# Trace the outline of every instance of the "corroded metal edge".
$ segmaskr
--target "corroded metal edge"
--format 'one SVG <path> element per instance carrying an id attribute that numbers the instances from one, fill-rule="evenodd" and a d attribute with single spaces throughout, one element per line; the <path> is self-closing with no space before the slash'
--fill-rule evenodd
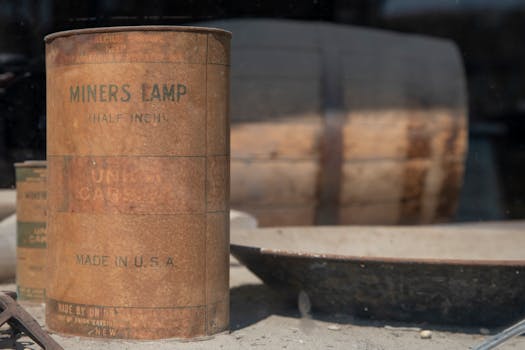
<path id="1" fill-rule="evenodd" d="M 249 251 L 253 254 L 257 254 L 280 257 L 293 258 L 301 258 L 320 259 L 333 261 L 350 262 L 364 262 L 387 263 L 410 264 L 433 265 L 462 266 L 468 265 L 477 266 L 498 266 L 521 267 L 525 267 L 525 260 L 513 260 L 479 259 L 475 260 L 469 259 L 454 259 L 406 258 L 380 257 L 373 257 L 346 255 L 327 253 L 314 253 L 303 251 L 293 251 L 243 245 L 231 243 L 230 246 L 232 254 L 239 251 L 245 250 Z"/>
<path id="2" fill-rule="evenodd" d="M 159 31 L 195 32 L 202 33 L 213 33 L 225 35 L 231 38 L 232 33 L 223 29 L 192 26 L 180 26 L 158 25 L 151 26 L 126 26 L 102 27 L 79 29 L 56 32 L 49 34 L 44 37 L 44 42 L 49 43 L 58 37 L 66 37 L 76 35 L 88 34 L 103 33 L 126 32 Z"/>

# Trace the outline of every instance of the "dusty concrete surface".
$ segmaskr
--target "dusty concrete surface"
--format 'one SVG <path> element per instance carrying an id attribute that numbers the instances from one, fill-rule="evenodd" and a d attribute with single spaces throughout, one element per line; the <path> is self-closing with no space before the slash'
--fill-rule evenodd
<path id="1" fill-rule="evenodd" d="M 183 342 L 172 340 L 144 342 L 95 340 L 87 340 L 76 337 L 52 336 L 66 349 L 99 350 L 113 350 L 136 349 L 140 350 L 195 349 L 331 349 L 376 350 L 398 349 L 402 350 L 441 349 L 453 350 L 458 349 L 468 349 L 483 340 L 487 336 L 479 334 L 479 329 L 459 329 L 445 328 L 427 325 L 403 324 L 394 324 L 386 322 L 365 322 L 342 315 L 325 316 L 313 314 L 311 319 L 301 317 L 297 307 L 287 303 L 264 285 L 253 275 L 243 267 L 233 262 L 231 268 L 231 333 L 217 336 L 211 339 L 194 342 Z M 5 340 L 6 334 L 0 331 L 0 349 L 40 349 L 30 339 L 23 337 L 14 346 Z M 523 337 L 509 342 L 497 349 L 525 349 L 525 341 Z M 41 307 L 35 306 L 26 308 L 43 324 L 43 311 Z M 432 339 L 421 339 L 418 328 L 432 330 Z M 0 290 L 14 290 L 14 284 L 0 285 Z"/>

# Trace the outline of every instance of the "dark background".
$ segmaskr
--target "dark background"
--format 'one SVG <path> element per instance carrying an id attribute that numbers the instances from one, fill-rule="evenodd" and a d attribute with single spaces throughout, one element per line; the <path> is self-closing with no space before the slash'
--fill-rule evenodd
<path id="1" fill-rule="evenodd" d="M 183 24 L 215 19 L 236 18 L 280 18 L 310 21 L 323 21 L 387 29 L 449 38 L 457 43 L 462 54 L 468 81 L 470 132 L 470 144 L 465 184 L 457 218 L 463 220 L 525 218 L 525 145 L 523 136 L 525 131 L 525 0 L 356 0 L 352 1 L 332 0 L 295 1 L 291 0 L 220 1 L 114 0 L 72 1 L 44 0 L 0 0 L 0 188 L 14 186 L 13 162 L 45 158 L 45 80 L 43 36 L 60 30 L 102 26 L 162 24 Z"/>

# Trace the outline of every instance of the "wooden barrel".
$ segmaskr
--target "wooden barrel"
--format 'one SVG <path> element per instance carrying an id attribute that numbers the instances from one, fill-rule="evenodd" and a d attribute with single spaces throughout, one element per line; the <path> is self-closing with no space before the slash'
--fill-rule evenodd
<path id="1" fill-rule="evenodd" d="M 453 216 L 462 179 L 467 141 L 467 118 L 465 78 L 459 53 L 455 45 L 447 40 L 339 25 L 271 20 L 229 20 L 212 23 L 236 33 L 232 42 L 231 95 L 231 207 L 254 214 L 262 226 L 328 224 L 391 224 L 428 223 L 446 221 Z"/>

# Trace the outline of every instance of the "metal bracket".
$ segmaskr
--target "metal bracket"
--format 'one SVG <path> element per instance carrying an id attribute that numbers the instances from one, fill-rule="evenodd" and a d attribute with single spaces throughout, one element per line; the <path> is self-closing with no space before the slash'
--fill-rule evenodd
<path id="1" fill-rule="evenodd" d="M 0 326 L 6 323 L 10 326 L 13 332 L 11 337 L 15 339 L 22 333 L 24 333 L 45 350 L 64 350 L 48 333 L 43 330 L 35 319 L 16 302 L 16 293 L 12 292 L 0 292 Z"/>
<path id="2" fill-rule="evenodd" d="M 523 320 L 493 336 L 487 339 L 482 343 L 471 349 L 476 350 L 487 350 L 492 349 L 507 341 L 512 338 L 520 335 L 525 333 L 525 320 Z"/>

